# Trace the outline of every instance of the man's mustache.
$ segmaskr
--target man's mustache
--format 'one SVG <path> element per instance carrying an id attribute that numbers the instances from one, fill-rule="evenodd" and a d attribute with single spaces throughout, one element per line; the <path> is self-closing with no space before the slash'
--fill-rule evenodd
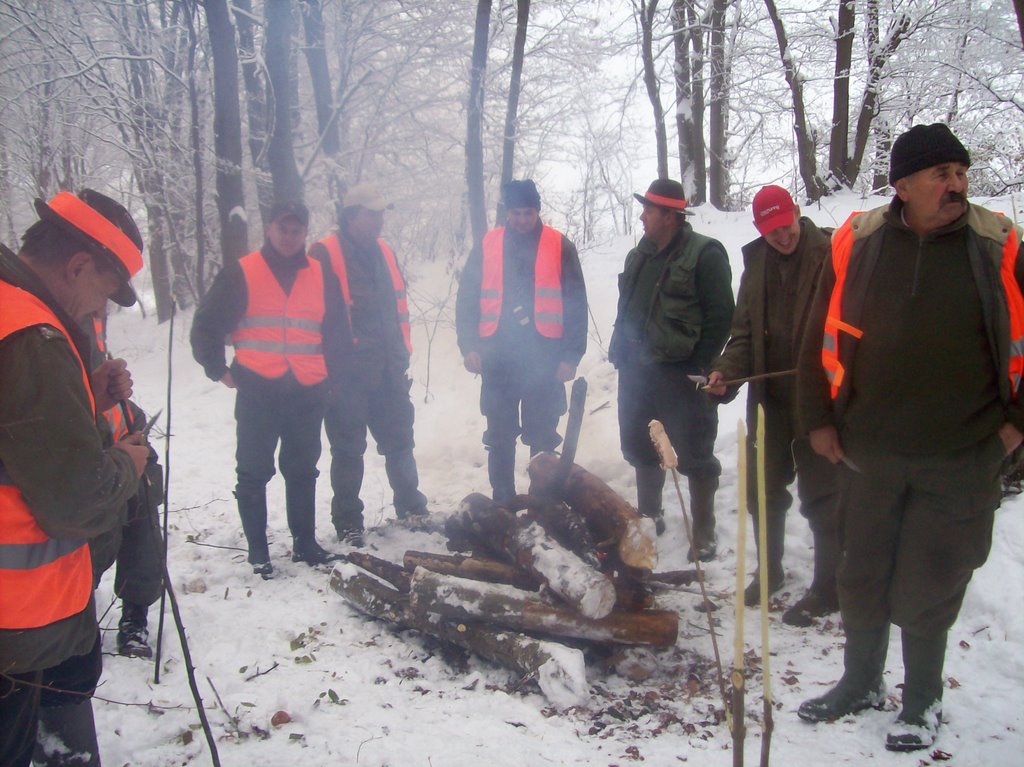
<path id="1" fill-rule="evenodd" d="M 957 192 L 949 192 L 943 196 L 943 204 L 946 204 L 955 202 L 965 206 L 967 205 L 967 199 L 964 194 Z"/>

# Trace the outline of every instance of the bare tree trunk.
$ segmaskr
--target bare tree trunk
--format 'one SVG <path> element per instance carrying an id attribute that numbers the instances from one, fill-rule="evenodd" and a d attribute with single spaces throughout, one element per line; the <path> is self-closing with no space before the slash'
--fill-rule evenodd
<path id="1" fill-rule="evenodd" d="M 240 62 L 245 86 L 250 157 L 255 171 L 258 199 L 262 217 L 266 215 L 272 202 L 273 192 L 267 164 L 268 138 L 268 112 L 266 92 L 259 59 L 256 54 L 255 27 L 251 0 L 234 0 L 235 18 L 239 41 Z"/>
<path id="2" fill-rule="evenodd" d="M 483 166 L 483 145 L 482 141 L 484 89 L 491 7 L 491 0 L 478 0 L 474 36 L 474 43 L 471 62 L 469 99 L 467 111 L 466 174 L 468 204 L 474 247 L 479 245 L 488 229 L 484 191 Z"/>
<path id="3" fill-rule="evenodd" d="M 780 56 L 792 96 L 794 112 L 794 131 L 797 143 L 799 173 L 804 184 L 807 198 L 812 201 L 820 200 L 825 191 L 817 171 L 816 147 L 807 122 L 801 79 L 791 58 L 785 29 L 773 0 L 765 0 L 767 10 L 774 27 L 779 47 Z"/>
<path id="4" fill-rule="evenodd" d="M 523 67 L 530 6 L 530 0 L 517 0 L 517 18 L 505 126 L 503 145 L 501 180 L 502 187 L 512 179 L 514 168 L 514 155 L 518 131 L 518 106 L 521 87 L 521 76 Z M 502 222 L 504 218 L 504 202 L 499 194 L 496 212 L 496 222 Z"/>
<path id="5" fill-rule="evenodd" d="M 910 30 L 911 21 L 908 15 L 902 15 L 892 22 L 884 46 L 879 37 L 877 0 L 869 0 L 867 5 L 868 13 L 868 38 L 870 55 L 868 77 L 865 87 L 862 104 L 858 117 L 855 136 L 853 157 L 849 160 L 845 173 L 849 186 L 853 184 L 859 175 L 871 127 L 878 113 L 878 91 L 883 71 L 887 63 Z"/>
<path id="6" fill-rule="evenodd" d="M 342 193 L 339 165 L 340 144 L 337 123 L 338 114 L 332 102 L 332 90 L 326 54 L 321 0 L 306 0 L 300 4 L 306 43 L 304 51 L 309 71 L 316 111 L 319 136 L 317 147 L 310 158 L 302 175 L 304 179 L 320 151 L 327 157 L 327 190 L 336 207 L 336 219 L 340 218 Z"/>
<path id="7" fill-rule="evenodd" d="M 1024 0 L 1014 0 L 1014 6 L 1018 22 L 1022 43 L 1024 46 Z"/>
<path id="8" fill-rule="evenodd" d="M 247 224 L 244 214 L 245 204 L 242 173 L 242 141 L 237 46 L 226 0 L 204 0 L 204 5 L 213 60 L 214 80 L 214 147 L 217 160 L 216 184 L 222 263 L 226 264 L 239 258 L 248 251 Z M 197 280 L 200 298 L 205 290 L 204 274 L 199 274 Z"/>
<path id="9" fill-rule="evenodd" d="M 690 30 L 690 39 L 693 50 L 693 56 L 690 70 L 692 79 L 691 94 L 693 102 L 692 115 L 692 136 L 690 143 L 693 150 L 693 188 L 688 192 L 690 205 L 699 205 L 707 202 L 707 162 L 704 138 L 704 121 L 705 109 L 704 86 L 704 45 L 702 25 L 699 20 L 694 0 L 685 0 L 686 5 L 687 23 Z"/>
<path id="10" fill-rule="evenodd" d="M 833 86 L 833 114 L 830 139 L 829 158 L 829 172 L 839 185 L 848 186 L 850 182 L 846 175 L 849 160 L 848 147 L 850 124 L 850 77 L 856 13 L 854 0 L 840 0 L 838 12 L 838 26 L 835 44 L 836 51 Z"/>
<path id="11" fill-rule="evenodd" d="M 728 81 L 726 69 L 725 30 L 725 15 L 732 0 L 713 0 L 711 19 L 710 42 L 710 97 L 711 103 L 709 123 L 709 148 L 710 152 L 709 175 L 709 198 L 713 206 L 720 210 L 726 210 L 728 206 L 727 192 L 728 188 L 727 128 L 728 106 Z"/>
<path id="12" fill-rule="evenodd" d="M 641 27 L 641 53 L 644 71 L 644 82 L 653 111 L 656 143 L 658 178 L 668 178 L 668 153 L 664 111 L 661 100 L 653 53 L 653 22 L 659 0 L 639 0 L 636 8 Z"/>
<path id="13" fill-rule="evenodd" d="M 190 142 L 195 182 L 194 195 L 196 273 L 200 278 L 200 296 L 202 295 L 201 278 L 204 273 L 206 252 L 205 219 L 203 210 L 204 188 L 204 176 L 201 152 L 199 103 L 195 79 L 195 60 L 198 43 L 195 27 L 195 6 L 185 8 L 188 34 L 188 82 L 190 125 Z M 169 312 L 167 316 L 160 320 L 169 318 Z"/>
<path id="14" fill-rule="evenodd" d="M 302 183 L 295 161 L 291 123 L 291 114 L 293 103 L 293 85 L 290 73 L 290 58 L 292 27 L 291 2 L 279 1 L 265 3 L 266 23 L 265 58 L 273 105 L 273 124 L 270 136 L 267 156 L 276 200 L 302 200 Z"/>
<path id="15" fill-rule="evenodd" d="M 675 111 L 680 172 L 680 180 L 684 189 L 690 191 L 691 202 L 695 186 L 695 170 L 697 149 L 694 145 L 695 140 L 694 123 L 694 105 L 690 53 L 690 43 L 692 36 L 700 34 L 700 30 L 689 27 L 687 19 L 687 5 L 693 5 L 686 0 L 673 0 L 672 13 L 674 60 L 674 75 L 676 95 L 676 106 Z M 703 140 L 701 136 L 699 155 L 703 156 Z"/>

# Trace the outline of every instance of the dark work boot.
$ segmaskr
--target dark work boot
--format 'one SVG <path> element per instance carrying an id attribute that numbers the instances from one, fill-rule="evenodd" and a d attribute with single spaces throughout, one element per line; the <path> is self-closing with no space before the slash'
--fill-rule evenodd
<path id="1" fill-rule="evenodd" d="M 397 518 L 403 519 L 425 515 L 427 511 L 427 498 L 418 488 L 419 483 L 417 466 L 412 449 L 385 455 L 385 470 L 391 487 L 393 491 L 393 501 Z"/>
<path id="2" fill-rule="evenodd" d="M 265 563 L 269 564 L 269 552 L 266 533 L 267 521 L 267 505 L 265 487 L 258 490 L 237 488 L 235 492 L 240 517 L 248 548 L 248 563 L 255 565 Z"/>
<path id="3" fill-rule="evenodd" d="M 313 536 L 302 538 L 295 538 L 293 542 L 293 550 L 292 561 L 305 563 L 312 566 L 323 564 L 343 559 L 343 555 L 331 552 L 321 547 Z"/>
<path id="4" fill-rule="evenodd" d="M 299 478 L 285 478 L 286 513 L 288 526 L 294 540 L 311 540 L 315 539 L 316 481 L 316 476 Z"/>
<path id="5" fill-rule="evenodd" d="M 719 477 L 689 477 L 690 507 L 693 531 L 693 548 L 699 561 L 706 562 L 713 560 L 717 552 L 717 540 L 715 532 L 714 498 L 719 484 Z M 688 555 L 688 560 L 693 562 L 693 550 Z"/>
<path id="6" fill-rule="evenodd" d="M 339 539 L 342 540 L 356 529 L 361 534 L 363 530 L 363 519 L 362 514 L 364 506 L 359 497 L 364 474 L 364 462 L 362 456 L 348 456 L 338 454 L 332 451 L 332 458 L 330 475 L 333 494 L 331 509 L 332 521 Z"/>
<path id="7" fill-rule="evenodd" d="M 884 704 L 886 693 L 883 675 L 888 646 L 889 628 L 887 623 L 884 628 L 867 630 L 846 630 L 846 646 L 844 652 L 844 673 L 838 683 L 823 696 L 805 701 L 798 709 L 798 717 L 809 722 L 831 721 L 860 711 L 870 707 L 879 708 Z"/>
<path id="8" fill-rule="evenodd" d="M 492 489 L 492 499 L 499 503 L 506 502 L 516 494 L 515 485 L 515 441 L 511 445 L 495 446 L 488 446 L 488 469 L 489 479 Z"/>
<path id="9" fill-rule="evenodd" d="M 122 614 L 119 624 L 116 638 L 118 653 L 123 656 L 149 658 L 153 655 L 152 649 L 148 644 L 148 606 L 122 600 Z"/>
<path id="10" fill-rule="evenodd" d="M 905 669 L 902 709 L 897 719 L 886 735 L 885 749 L 893 751 L 911 751 L 927 748 L 934 744 L 941 721 L 941 706 L 943 691 L 942 676 L 947 637 L 945 631 L 938 637 L 929 639 L 912 636 L 904 630 L 902 634 L 902 651 Z"/>
<path id="11" fill-rule="evenodd" d="M 32 764 L 38 767 L 100 767 L 100 760 L 91 699 L 85 699 L 81 702 L 56 706 L 44 706 L 39 708 L 39 728 Z"/>
<path id="12" fill-rule="evenodd" d="M 837 534 L 833 524 L 821 529 L 812 528 L 814 540 L 814 572 L 811 585 L 806 594 L 783 613 L 782 620 L 788 625 L 803 627 L 811 626 L 815 618 L 821 617 L 838 611 L 839 607 L 836 582 L 836 572 L 839 556 Z"/>
<path id="13" fill-rule="evenodd" d="M 785 527 L 785 512 L 769 514 L 767 521 L 766 540 L 767 547 L 766 558 L 768 569 L 768 592 L 769 596 L 780 590 L 785 583 L 785 574 L 782 563 L 784 549 Z M 746 606 L 751 607 L 760 605 L 760 572 L 755 572 L 752 581 L 744 591 L 744 602 Z M 760 562 L 760 548 L 759 521 L 756 514 L 752 514 L 755 544 L 758 555 L 758 562 Z"/>
<path id="14" fill-rule="evenodd" d="M 663 496 L 663 490 L 666 478 L 666 471 L 657 465 L 640 465 L 635 467 L 637 492 L 637 509 L 642 516 L 648 517 L 654 520 L 657 535 L 662 535 L 665 530 L 664 512 L 662 500 Z"/>

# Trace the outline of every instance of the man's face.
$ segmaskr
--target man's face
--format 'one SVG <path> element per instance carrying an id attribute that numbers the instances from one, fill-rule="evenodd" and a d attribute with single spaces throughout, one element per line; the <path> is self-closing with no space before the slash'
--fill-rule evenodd
<path id="1" fill-rule="evenodd" d="M 937 165 L 924 169 L 897 181 L 895 186 L 897 194 L 905 206 L 904 212 L 908 223 L 918 232 L 934 231 L 950 224 L 966 212 L 968 187 L 967 166 L 961 163 L 952 162 Z"/>
<path id="2" fill-rule="evenodd" d="M 92 314 L 105 309 L 109 298 L 124 284 L 124 278 L 116 269 L 102 258 L 87 251 L 81 251 L 74 254 L 63 269 L 62 279 L 55 285 L 50 286 L 62 308 L 76 320 L 80 322 Z"/>
<path id="3" fill-rule="evenodd" d="M 360 206 L 355 214 L 350 217 L 346 228 L 348 235 L 356 242 L 362 245 L 367 246 L 375 242 L 379 238 L 382 231 L 384 220 L 384 210 L 376 211 Z"/>
<path id="4" fill-rule="evenodd" d="M 509 208 L 507 211 L 507 226 L 517 233 L 525 235 L 531 233 L 536 230 L 539 219 L 539 211 L 531 207 L 523 207 L 521 208 Z"/>
<path id="5" fill-rule="evenodd" d="M 644 204 L 640 219 L 643 225 L 645 236 L 658 243 L 668 240 L 674 234 L 677 224 L 678 214 L 674 212 L 656 205 Z"/>
<path id="6" fill-rule="evenodd" d="M 774 249 L 783 255 L 791 255 L 797 248 L 801 237 L 800 215 L 799 206 L 794 211 L 793 222 L 789 225 L 776 228 L 763 235 L 766 242 Z"/>
<path id="7" fill-rule="evenodd" d="M 305 252 L 305 244 L 307 233 L 307 226 L 301 223 L 299 219 L 293 216 L 283 216 L 267 225 L 265 231 L 267 239 L 276 252 L 288 258 Z"/>

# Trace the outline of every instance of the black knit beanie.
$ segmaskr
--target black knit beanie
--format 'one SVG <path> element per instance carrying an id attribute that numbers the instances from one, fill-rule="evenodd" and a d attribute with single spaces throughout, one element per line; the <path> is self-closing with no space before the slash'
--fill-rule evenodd
<path id="1" fill-rule="evenodd" d="M 888 177 L 890 185 L 894 185 L 896 181 L 926 168 L 949 162 L 958 162 L 970 167 L 970 157 L 968 151 L 952 132 L 946 124 L 934 123 L 930 125 L 917 125 L 900 135 L 893 143 Z"/>
<path id="2" fill-rule="evenodd" d="M 540 210 L 540 196 L 533 180 L 528 179 L 522 180 L 511 180 L 503 187 L 503 200 L 506 209 L 529 208 Z"/>

